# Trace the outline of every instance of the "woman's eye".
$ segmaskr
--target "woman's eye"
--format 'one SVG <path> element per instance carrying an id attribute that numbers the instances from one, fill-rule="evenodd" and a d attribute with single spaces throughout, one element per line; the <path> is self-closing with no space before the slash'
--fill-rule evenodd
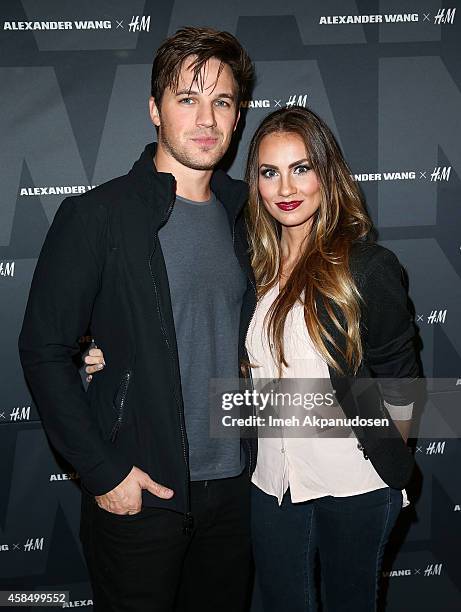
<path id="1" fill-rule="evenodd" d="M 264 178 L 273 178 L 277 174 L 275 170 L 271 169 L 262 169 L 260 175 Z"/>
<path id="2" fill-rule="evenodd" d="M 307 172 L 311 169 L 310 166 L 306 165 L 300 165 L 295 168 L 294 171 L 295 174 L 302 174 Z"/>

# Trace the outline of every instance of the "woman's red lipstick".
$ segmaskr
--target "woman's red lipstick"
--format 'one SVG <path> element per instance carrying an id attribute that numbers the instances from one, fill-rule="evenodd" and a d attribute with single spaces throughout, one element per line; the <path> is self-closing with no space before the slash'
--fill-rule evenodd
<path id="1" fill-rule="evenodd" d="M 286 211 L 291 211 L 296 209 L 297 208 L 301 205 L 303 200 L 296 200 L 298 201 L 281 202 L 277 202 L 275 203 L 281 210 Z"/>

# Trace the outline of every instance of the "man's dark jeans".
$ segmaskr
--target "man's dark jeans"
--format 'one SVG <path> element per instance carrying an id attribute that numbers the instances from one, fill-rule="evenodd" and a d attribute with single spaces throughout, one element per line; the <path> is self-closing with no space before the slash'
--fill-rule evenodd
<path id="1" fill-rule="evenodd" d="M 190 537 L 183 534 L 183 515 L 174 511 L 145 507 L 136 515 L 116 515 L 101 509 L 91 496 L 82 492 L 81 539 L 91 579 L 95 612 L 109 611 L 142 612 L 176 612 L 196 611 L 243 612 L 247 610 L 252 578 L 249 505 L 250 482 L 245 470 L 242 475 L 232 478 L 195 482 L 191 482 L 191 508 L 194 519 L 194 528 Z"/>
<path id="2" fill-rule="evenodd" d="M 264 612 L 313 612 L 318 610 L 314 574 L 317 551 L 319 556 L 323 612 L 371 612 L 375 610 L 383 552 L 402 505 L 402 494 L 399 490 L 384 488 L 362 494 L 346 497 L 325 497 L 310 501 L 292 504 L 288 490 L 279 508 L 276 497 L 268 495 L 252 484 L 252 531 L 257 580 L 260 588 Z"/>

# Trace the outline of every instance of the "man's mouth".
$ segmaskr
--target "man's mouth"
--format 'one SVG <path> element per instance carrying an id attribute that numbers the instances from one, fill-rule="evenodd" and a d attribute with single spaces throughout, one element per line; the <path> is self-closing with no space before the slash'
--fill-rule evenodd
<path id="1" fill-rule="evenodd" d="M 215 145 L 217 143 L 218 139 L 217 137 L 208 137 L 202 136 L 204 137 L 198 137 L 192 138 L 192 141 L 199 145 L 200 146 L 207 147 L 211 147 Z"/>

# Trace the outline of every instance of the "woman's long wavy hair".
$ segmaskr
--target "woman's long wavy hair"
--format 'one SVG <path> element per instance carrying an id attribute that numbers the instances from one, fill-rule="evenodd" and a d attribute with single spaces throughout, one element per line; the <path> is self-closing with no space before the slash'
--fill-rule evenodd
<path id="1" fill-rule="evenodd" d="M 309 335 L 317 350 L 329 365 L 342 374 L 344 370 L 327 347 L 327 341 L 341 354 L 350 370 L 356 372 L 362 360 L 363 352 L 360 334 L 360 307 L 361 297 L 349 270 L 349 252 L 354 241 L 368 237 L 372 228 L 358 188 L 352 177 L 338 145 L 330 129 L 314 112 L 302 107 L 292 107 L 275 111 L 264 119 L 253 136 L 249 149 L 246 173 L 246 179 L 249 185 L 249 200 L 246 213 L 252 263 L 260 298 L 279 281 L 282 257 L 280 242 L 281 226 L 267 211 L 258 190 L 259 172 L 259 148 L 263 137 L 275 133 L 287 133 L 299 135 L 305 144 L 307 157 L 320 185 L 320 205 L 314 216 L 310 232 L 303 244 L 302 252 L 289 278 L 270 309 L 266 318 L 265 325 L 280 375 L 283 367 L 287 367 L 283 343 L 284 326 L 288 314 L 297 301 L 303 301 L 305 321 Z M 316 312 L 318 299 L 324 305 L 327 314 L 344 339 L 342 346 L 338 346 Z"/>

